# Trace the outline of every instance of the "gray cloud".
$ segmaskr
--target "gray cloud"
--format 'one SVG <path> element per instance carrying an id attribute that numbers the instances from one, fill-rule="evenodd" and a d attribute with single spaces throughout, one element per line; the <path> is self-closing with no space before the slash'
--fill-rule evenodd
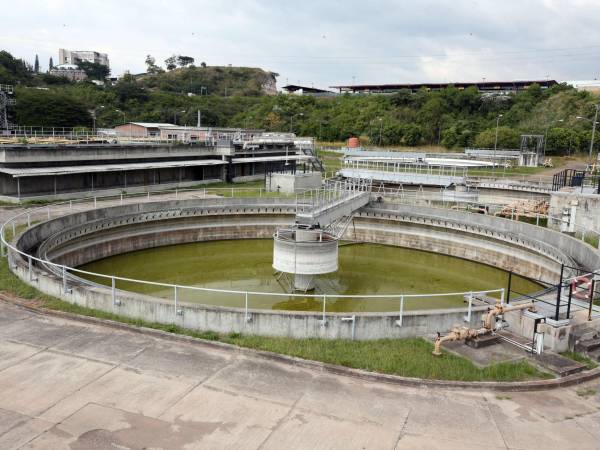
<path id="1" fill-rule="evenodd" d="M 109 53 L 114 74 L 143 71 L 145 54 L 153 54 L 160 63 L 172 53 L 186 54 L 208 63 L 258 66 L 281 74 L 280 84 L 286 81 L 323 86 L 356 82 L 365 83 L 475 80 L 541 78 L 548 76 L 561 80 L 595 78 L 600 76 L 600 30 L 597 25 L 600 14 L 600 3 L 596 0 L 478 0 L 414 0 L 332 1 L 185 0 L 175 1 L 153 0 L 140 1 L 37 0 L 20 2 L 2 9 L 5 15 L 0 33 L 0 47 L 30 61 L 38 52 L 43 68 L 51 55 L 56 61 L 58 48 L 93 49 Z"/>

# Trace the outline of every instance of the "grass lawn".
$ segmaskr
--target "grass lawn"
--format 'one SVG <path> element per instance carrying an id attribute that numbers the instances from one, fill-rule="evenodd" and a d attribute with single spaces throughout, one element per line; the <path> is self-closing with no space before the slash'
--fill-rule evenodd
<path id="1" fill-rule="evenodd" d="M 74 305 L 41 293 L 20 280 L 9 271 L 6 258 L 0 258 L 0 290 L 14 296 L 31 301 L 37 305 L 49 309 L 122 322 L 136 326 L 141 326 L 213 341 L 218 341 L 254 349 L 267 351 L 381 373 L 420 378 L 471 381 L 516 381 L 545 378 L 550 378 L 548 374 L 541 372 L 526 362 L 496 364 L 484 369 L 477 368 L 470 361 L 446 352 L 440 357 L 434 357 L 431 353 L 433 349 L 432 343 L 421 338 L 399 339 L 383 339 L 372 341 L 331 340 L 317 339 L 300 339 L 252 336 L 235 333 L 224 335 L 215 333 L 185 329 L 178 326 L 153 323 L 122 317 L 114 314 Z"/>

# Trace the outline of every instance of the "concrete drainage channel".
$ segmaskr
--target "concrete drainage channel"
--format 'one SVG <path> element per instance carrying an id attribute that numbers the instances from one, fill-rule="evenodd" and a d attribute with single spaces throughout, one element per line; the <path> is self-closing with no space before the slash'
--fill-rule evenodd
<path id="1" fill-rule="evenodd" d="M 216 198 L 133 203 L 104 208 L 91 206 L 83 211 L 59 215 L 42 209 L 39 214 L 43 222 L 30 226 L 12 243 L 6 243 L 11 270 L 25 282 L 48 294 L 76 304 L 150 322 L 173 324 L 192 329 L 299 338 L 358 339 L 400 338 L 432 335 L 438 331 L 447 331 L 459 322 L 471 327 L 477 326 L 481 312 L 488 310 L 486 305 L 440 310 L 402 311 L 403 294 L 397 294 L 398 311 L 383 313 L 339 313 L 327 311 L 327 299 L 323 295 L 323 312 L 258 310 L 251 307 L 252 297 L 261 293 L 236 292 L 245 297 L 245 308 L 233 308 L 181 302 L 178 298 L 179 289 L 192 289 L 187 286 L 173 286 L 171 301 L 117 289 L 113 279 L 112 286 L 92 285 L 78 277 L 76 267 L 92 260 L 146 248 L 190 242 L 227 239 L 270 238 L 277 227 L 289 224 L 296 209 L 292 201 L 285 199 L 234 199 Z M 358 212 L 350 238 L 365 241 L 432 251 L 492 265 L 550 283 L 558 276 L 562 266 L 600 267 L 600 255 L 592 247 L 561 233 L 510 220 L 437 208 L 372 203 Z M 528 334 L 531 324 L 520 315 L 506 318 L 514 332 Z M 568 337 L 557 333 L 546 341 L 556 351 L 568 345 Z M 31 215 L 21 216 L 15 227 L 34 222 Z M 4 227 L 12 227 L 10 220 Z"/>

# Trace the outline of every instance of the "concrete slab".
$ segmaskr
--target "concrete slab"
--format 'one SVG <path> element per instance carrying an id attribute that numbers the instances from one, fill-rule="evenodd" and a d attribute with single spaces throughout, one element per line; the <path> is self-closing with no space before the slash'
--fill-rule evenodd
<path id="1" fill-rule="evenodd" d="M 401 394 L 395 389 L 375 384 L 367 384 L 339 377 L 325 375 L 317 377 L 296 405 L 296 410 L 301 411 L 307 410 L 316 413 L 333 417 L 338 419 L 380 425 L 400 429 L 404 423 L 409 412 L 412 403 L 423 399 L 423 394 L 419 395 L 416 388 L 412 393 L 409 388 Z"/>
<path id="2" fill-rule="evenodd" d="M 359 380 L 286 365 L 247 355 L 151 337 L 147 339 L 137 333 L 111 330 L 97 325 L 74 325 L 66 320 L 29 314 L 14 331 L 21 337 L 14 342 L 0 336 L 0 354 L 12 359 L 12 364 L 0 370 L 0 448 L 66 449 L 143 448 L 286 448 L 385 448 L 389 449 L 486 448 L 536 449 L 540 448 L 581 449 L 600 448 L 600 381 L 544 392 L 515 392 L 505 393 L 406 387 Z M 24 342 L 39 341 L 43 334 L 61 350 L 48 349 Z M 65 334 L 61 328 L 70 326 L 81 333 Z M 111 357 L 111 363 L 93 360 Z M 89 332 L 89 340 L 80 336 Z M 4 311 L 0 302 L 0 317 Z"/>
<path id="3" fill-rule="evenodd" d="M 52 427 L 54 424 L 46 421 L 34 418 L 30 418 L 26 416 L 22 416 L 22 420 L 20 421 L 4 433 L 0 433 L 0 448 L 8 450 L 20 448 L 24 445 L 33 440 L 41 434 Z"/>
<path id="4" fill-rule="evenodd" d="M 437 439 L 441 442 L 447 440 L 487 446 L 504 446 L 504 441 L 490 414 L 486 401 L 481 397 L 466 398 L 461 395 L 454 395 L 454 393 L 448 393 L 441 395 L 434 393 L 430 398 L 411 402 L 412 407 L 404 429 L 407 434 L 424 436 Z"/>
<path id="5" fill-rule="evenodd" d="M 80 389 L 109 371 L 112 367 L 102 363 L 94 362 L 71 356 L 46 351 L 33 356 L 17 365 L 8 368 L 0 372 L 0 385 L 2 389 L 2 395 L 0 395 L 0 408 L 6 409 L 32 416 L 38 415 L 62 399 Z"/>
<path id="6" fill-rule="evenodd" d="M 124 332 L 102 328 L 86 328 L 84 332 L 76 333 L 70 336 L 53 347 L 54 349 L 71 353 L 75 352 L 79 355 L 94 359 L 117 364 L 130 361 L 147 347 L 153 345 L 154 340 L 145 336 Z"/>
<path id="7" fill-rule="evenodd" d="M 175 376 L 169 377 L 144 373 L 131 369 L 117 367 L 110 371 L 61 401 L 40 416 L 54 422 L 60 422 L 90 402 L 95 402 L 102 405 L 156 418 L 181 398 L 196 385 L 197 381 Z"/>
<path id="8" fill-rule="evenodd" d="M 551 422 L 540 420 L 539 416 L 526 412 L 524 416 L 518 417 L 512 417 L 504 413 L 498 405 L 492 405 L 490 409 L 493 417 L 499 428 L 508 448 L 529 449 L 542 449 L 551 448 L 564 450 L 571 449 L 599 449 L 600 445 L 596 437 L 588 433 L 573 419 L 565 418 L 559 422 Z"/>
<path id="9" fill-rule="evenodd" d="M 302 412 L 295 411 L 277 427 L 260 448 L 265 450 L 298 449 L 382 449 L 388 450 L 394 447 L 398 439 L 399 431 L 391 428 L 365 423 L 359 423 L 337 420 L 333 418 Z"/>
<path id="10" fill-rule="evenodd" d="M 24 360 L 43 350 L 37 347 L 33 347 L 28 345 L 16 343 L 4 340 L 0 340 L 0 371 L 17 363 Z"/>
<path id="11" fill-rule="evenodd" d="M 482 450 L 482 448 L 486 450 L 506 450 L 507 446 L 485 446 L 483 447 L 479 444 L 473 444 L 462 441 L 444 440 L 442 444 L 437 437 L 417 435 L 403 435 L 396 445 L 395 450 L 437 450 L 441 448 L 445 450 Z"/>
<path id="12" fill-rule="evenodd" d="M 72 450 L 106 449 L 115 448 L 140 449 L 144 448 L 165 449 L 199 448 L 204 432 L 198 428 L 193 429 L 181 424 L 174 427 L 171 423 L 156 419 L 94 404 L 88 404 L 61 423 L 57 425 L 44 435 L 33 441 L 27 448 L 37 449 L 58 448 L 68 448 Z"/>
<path id="13" fill-rule="evenodd" d="M 30 318 L 31 316 L 29 313 L 19 308 L 10 305 L 6 305 L 6 307 L 2 308 L 2 314 L 0 314 L 0 327 L 3 327 L 7 325 L 21 320 L 25 320 Z"/>
<path id="14" fill-rule="evenodd" d="M 443 344 L 443 348 L 448 351 L 471 360 L 476 366 L 483 368 L 497 363 L 506 362 L 516 362 L 527 358 L 527 354 L 522 350 L 512 345 L 505 342 L 501 342 L 480 348 L 474 348 L 461 342 L 457 341 Z"/>
<path id="15" fill-rule="evenodd" d="M 52 347 L 70 339 L 77 334 L 86 331 L 86 327 L 80 324 L 75 324 L 60 320 L 56 320 L 40 316 L 34 322 L 29 320 L 21 321 L 17 321 L 0 328 L 0 336 L 8 339 L 42 347 Z"/>
<path id="16" fill-rule="evenodd" d="M 289 406 L 282 405 L 237 394 L 228 393 L 200 386 L 163 414 L 160 418 L 178 425 L 184 425 L 193 429 L 210 430 L 204 437 L 202 443 L 205 448 L 258 448 L 290 410 Z"/>
<path id="17" fill-rule="evenodd" d="M 291 405 L 295 403 L 306 389 L 312 385 L 314 376 L 312 372 L 295 367 L 257 359 L 242 357 L 237 361 L 221 371 L 216 377 L 207 382 L 206 386 L 238 393 L 263 399 L 283 404 Z"/>
<path id="18" fill-rule="evenodd" d="M 157 340 L 153 340 L 150 345 L 145 346 L 144 350 L 128 361 L 126 365 L 148 372 L 174 375 L 174 368 L 177 368 L 177 375 L 181 375 L 198 380 L 204 380 L 215 373 L 236 358 L 235 354 L 215 350 L 207 351 L 206 349 L 181 343 L 177 344 L 161 342 Z"/>

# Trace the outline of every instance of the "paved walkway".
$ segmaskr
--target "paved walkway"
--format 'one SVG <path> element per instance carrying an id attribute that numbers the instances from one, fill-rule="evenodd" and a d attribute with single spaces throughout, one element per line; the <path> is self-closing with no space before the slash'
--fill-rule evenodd
<path id="1" fill-rule="evenodd" d="M 40 315 L 0 302 L 0 448 L 57 449 L 154 448 L 177 449 L 436 449 L 589 449 L 600 448 L 600 382 L 548 392 L 498 394 L 489 392 L 459 391 L 405 387 L 374 383 L 297 368 L 234 352 L 175 342 L 128 331 Z"/>

